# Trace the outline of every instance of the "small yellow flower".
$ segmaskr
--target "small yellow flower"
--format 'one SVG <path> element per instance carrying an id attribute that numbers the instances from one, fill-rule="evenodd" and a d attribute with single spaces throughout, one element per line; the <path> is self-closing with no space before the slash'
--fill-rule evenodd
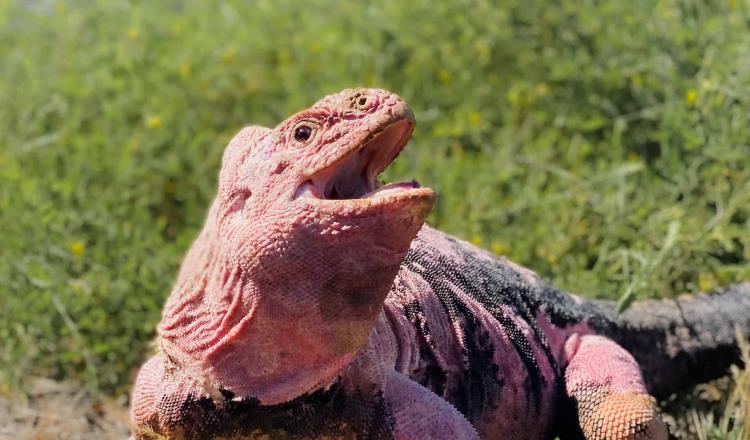
<path id="1" fill-rule="evenodd" d="M 670 9 L 666 7 L 659 8 L 660 10 L 660 15 L 665 19 L 670 19 L 674 16 L 674 12 Z"/>
<path id="2" fill-rule="evenodd" d="M 474 47 L 476 54 L 479 58 L 483 60 L 487 59 L 490 53 L 490 48 L 486 41 L 482 40 L 480 40 L 475 43 Z"/>
<path id="3" fill-rule="evenodd" d="M 717 107 L 720 107 L 724 105 L 726 101 L 726 95 L 720 93 L 715 96 L 713 100 L 713 104 Z"/>
<path id="4" fill-rule="evenodd" d="M 147 117 L 145 123 L 146 127 L 150 129 L 157 129 L 162 126 L 162 121 L 160 117 L 155 115 L 152 115 Z"/>
<path id="5" fill-rule="evenodd" d="M 313 40 L 308 44 L 308 48 L 310 52 L 314 53 L 318 53 L 322 50 L 322 46 L 318 40 Z"/>
<path id="6" fill-rule="evenodd" d="M 540 247 L 535 248 L 535 252 L 537 256 L 546 260 L 548 264 L 552 266 L 556 266 L 558 261 L 558 255 L 551 249 L 544 247 Z"/>
<path id="7" fill-rule="evenodd" d="M 369 71 L 365 73 L 364 78 L 364 83 L 369 86 L 371 86 L 375 84 L 376 83 L 377 77 L 375 73 L 371 71 Z"/>
<path id="8" fill-rule="evenodd" d="M 191 77 L 192 75 L 192 68 L 190 63 L 188 62 L 183 62 L 180 64 L 179 71 L 180 75 L 183 79 L 187 79 Z"/>
<path id="9" fill-rule="evenodd" d="M 684 217 L 685 213 L 684 212 L 681 208 L 674 206 L 676 207 L 669 208 L 667 212 L 669 216 L 672 220 L 678 220 Z"/>
<path id="10" fill-rule="evenodd" d="M 707 273 L 700 273 L 698 282 L 699 286 L 698 286 L 700 291 L 707 292 L 712 290 L 718 287 L 718 283 L 716 279 L 713 274 Z"/>
<path id="11" fill-rule="evenodd" d="M 685 97 L 685 101 L 687 105 L 691 107 L 695 105 L 698 99 L 698 95 L 697 91 L 693 89 L 690 89 L 686 92 Z"/>
<path id="12" fill-rule="evenodd" d="M 127 37 L 131 40 L 137 40 L 140 36 L 140 32 L 138 29 L 134 28 L 130 28 L 127 32 Z"/>
<path id="13" fill-rule="evenodd" d="M 450 72 L 445 69 L 440 69 L 438 73 L 438 78 L 441 83 L 446 84 L 450 83 L 452 80 L 452 76 Z"/>
<path id="14" fill-rule="evenodd" d="M 492 246 L 492 250 L 495 254 L 500 255 L 501 255 L 506 252 L 507 248 L 506 247 L 503 243 L 499 242 L 495 242 Z"/>
<path id="15" fill-rule="evenodd" d="M 534 92 L 537 97 L 542 97 L 546 96 L 549 92 L 549 85 L 545 83 L 538 83 L 534 88 Z"/>
<path id="16" fill-rule="evenodd" d="M 478 234 L 474 234 L 470 239 L 469 241 L 475 245 L 479 246 L 482 242 L 482 237 Z"/>
<path id="17" fill-rule="evenodd" d="M 481 122 L 481 116 L 478 112 L 474 111 L 470 111 L 468 115 L 469 125 L 473 127 L 477 127 Z"/>
<path id="18" fill-rule="evenodd" d="M 85 252 L 86 251 L 86 247 L 84 243 L 80 241 L 74 241 L 70 242 L 68 247 L 69 247 L 70 252 L 77 257 L 81 257 Z"/>
<path id="19" fill-rule="evenodd" d="M 511 87 L 507 93 L 507 98 L 512 106 L 517 107 L 521 106 L 523 102 L 523 98 L 521 90 L 517 87 Z"/>
<path id="20" fill-rule="evenodd" d="M 259 90 L 263 84 L 258 78 L 257 76 L 249 76 L 244 83 L 244 91 L 247 92 L 255 92 Z"/>
<path id="21" fill-rule="evenodd" d="M 226 65 L 233 64 L 236 59 L 236 50 L 233 48 L 228 48 L 222 53 L 221 58 L 221 62 Z"/>
<path id="22" fill-rule="evenodd" d="M 291 64 L 292 60 L 291 54 L 290 54 L 289 50 L 284 48 L 279 51 L 277 55 L 278 57 L 278 64 L 282 66 L 286 66 L 290 64 Z"/>

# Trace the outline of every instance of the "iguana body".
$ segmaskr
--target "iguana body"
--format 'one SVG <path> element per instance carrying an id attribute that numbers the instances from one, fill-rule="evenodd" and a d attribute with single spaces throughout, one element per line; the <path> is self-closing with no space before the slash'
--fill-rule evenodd
<path id="1" fill-rule="evenodd" d="M 160 351 L 142 367 L 133 392 L 132 417 L 136 438 L 263 438 L 417 438 L 452 439 L 495 438 L 541 439 L 561 435 L 600 439 L 665 439 L 667 434 L 635 359 L 608 335 L 628 346 L 647 369 L 647 382 L 653 390 L 662 394 L 682 385 L 663 371 L 678 367 L 680 374 L 708 376 L 718 373 L 734 358 L 733 324 L 750 330 L 750 285 L 741 285 L 710 300 L 692 299 L 637 304 L 622 318 L 606 303 L 584 302 L 551 288 L 527 270 L 423 225 L 435 195 L 415 182 L 379 186 L 374 179 L 394 159 L 408 139 L 415 124 L 410 109 L 399 97 L 383 90 L 359 89 L 333 94 L 271 129 L 250 127 L 237 134 L 225 152 L 217 197 L 208 215 L 205 227 L 187 256 L 159 326 Z M 704 365 L 710 352 L 722 355 Z M 703 304 L 712 307 L 712 315 L 701 312 Z"/>

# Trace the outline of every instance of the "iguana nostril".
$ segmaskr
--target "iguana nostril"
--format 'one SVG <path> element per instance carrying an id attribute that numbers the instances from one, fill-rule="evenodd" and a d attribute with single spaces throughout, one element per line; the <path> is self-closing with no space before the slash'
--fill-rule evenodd
<path id="1" fill-rule="evenodd" d="M 369 110 L 372 105 L 373 97 L 365 95 L 360 92 L 355 94 L 350 98 L 349 103 L 350 108 L 358 110 L 365 111 Z"/>

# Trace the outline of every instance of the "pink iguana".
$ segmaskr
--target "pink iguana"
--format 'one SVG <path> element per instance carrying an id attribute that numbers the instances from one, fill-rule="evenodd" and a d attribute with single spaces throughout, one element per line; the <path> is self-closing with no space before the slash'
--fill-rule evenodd
<path id="1" fill-rule="evenodd" d="M 583 301 L 552 288 L 532 272 L 422 224 L 434 201 L 434 192 L 414 182 L 381 185 L 375 180 L 408 141 L 415 123 L 411 110 L 401 98 L 384 90 L 356 89 L 329 96 L 273 128 L 246 127 L 231 141 L 224 155 L 217 194 L 203 229 L 187 255 L 159 327 L 159 352 L 142 367 L 133 390 L 131 415 L 136 438 L 202 439 L 207 438 L 308 438 L 439 439 L 584 437 L 590 439 L 664 439 L 668 435 L 649 391 L 661 396 L 687 383 L 721 373 L 736 357 L 733 325 L 750 330 L 750 284 L 737 285 L 715 295 L 636 303 L 624 316 L 617 315 L 611 303 Z M 644 367 L 645 382 L 636 360 Z"/>

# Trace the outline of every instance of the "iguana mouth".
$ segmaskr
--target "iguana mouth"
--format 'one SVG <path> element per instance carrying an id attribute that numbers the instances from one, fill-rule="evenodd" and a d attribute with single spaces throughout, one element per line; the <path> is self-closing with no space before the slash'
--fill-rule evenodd
<path id="1" fill-rule="evenodd" d="M 380 129 L 370 134 L 367 138 L 320 171 L 314 173 L 297 188 L 294 199 L 302 198 L 337 201 L 363 199 L 367 200 L 414 195 L 418 192 L 433 193 L 428 188 L 424 188 L 415 180 L 385 184 L 378 181 L 378 177 L 395 159 L 409 140 L 414 127 L 414 122 L 410 115 L 388 122 Z"/>

